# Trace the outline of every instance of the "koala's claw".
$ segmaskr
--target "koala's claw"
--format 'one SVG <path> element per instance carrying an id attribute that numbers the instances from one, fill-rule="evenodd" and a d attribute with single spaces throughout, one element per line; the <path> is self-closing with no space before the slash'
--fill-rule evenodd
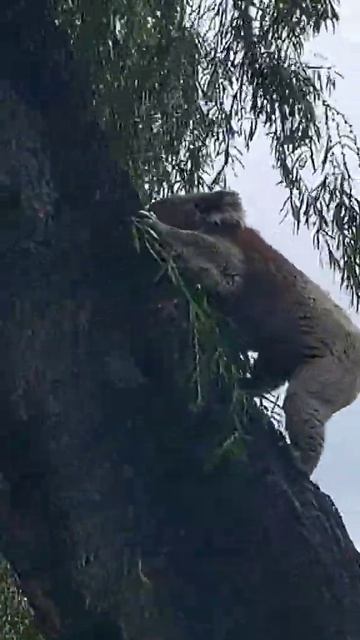
<path id="1" fill-rule="evenodd" d="M 142 221 L 147 221 L 149 222 L 157 219 L 155 215 L 152 211 L 146 210 L 139 210 L 135 216 L 135 220 Z"/>

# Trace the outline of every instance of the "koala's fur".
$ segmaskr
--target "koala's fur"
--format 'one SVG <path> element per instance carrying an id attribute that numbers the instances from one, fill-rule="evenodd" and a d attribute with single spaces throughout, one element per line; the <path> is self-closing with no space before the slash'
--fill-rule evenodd
<path id="1" fill-rule="evenodd" d="M 212 294 L 222 310 L 239 328 L 239 349 L 259 352 L 251 380 L 245 379 L 243 383 L 259 393 L 275 389 L 285 382 L 289 382 L 284 403 L 287 433 L 303 467 L 311 474 L 317 465 L 323 449 L 325 424 L 333 414 L 353 402 L 360 391 L 360 332 L 341 308 L 318 286 L 277 251 L 264 241 L 258 233 L 245 225 L 245 216 L 239 195 L 230 191 L 215 192 L 172 197 L 153 203 L 150 208 L 157 216 L 150 223 L 160 239 L 183 269 Z"/>

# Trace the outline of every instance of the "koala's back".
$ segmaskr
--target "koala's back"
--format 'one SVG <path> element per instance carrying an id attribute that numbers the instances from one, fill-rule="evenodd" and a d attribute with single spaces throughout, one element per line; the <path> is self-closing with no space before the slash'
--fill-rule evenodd
<path id="1" fill-rule="evenodd" d="M 280 367 L 285 362 L 292 370 L 307 358 L 320 357 L 329 352 L 338 351 L 340 357 L 343 350 L 347 348 L 355 349 L 354 358 L 358 355 L 360 360 L 360 333 L 345 312 L 319 287 L 282 255 L 269 245 L 253 229 L 245 228 L 238 232 L 237 243 L 244 255 L 244 280 L 237 298 L 234 302 L 233 310 L 240 327 L 244 329 L 244 341 L 246 348 L 261 352 L 278 359 Z"/>

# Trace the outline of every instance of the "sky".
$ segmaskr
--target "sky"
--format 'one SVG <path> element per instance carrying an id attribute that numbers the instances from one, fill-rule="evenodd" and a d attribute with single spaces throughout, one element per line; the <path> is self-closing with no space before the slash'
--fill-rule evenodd
<path id="1" fill-rule="evenodd" d="M 247 214 L 248 224 L 261 232 L 262 236 L 330 294 L 334 300 L 349 312 L 353 320 L 360 326 L 360 315 L 350 308 L 350 300 L 346 293 L 341 291 L 329 267 L 320 264 L 319 255 L 313 247 L 310 232 L 304 228 L 298 235 L 294 235 L 290 218 L 281 223 L 279 211 L 286 195 L 285 191 L 276 185 L 280 176 L 271 168 L 272 160 L 265 137 L 259 134 L 250 153 L 244 157 L 245 170 L 238 170 L 238 177 L 228 176 L 229 186 L 240 192 Z M 355 545 L 360 549 L 360 398 L 351 405 L 333 417 L 327 425 L 325 451 L 313 478 L 325 492 L 331 496 L 341 513 Z M 359 97 L 360 75 L 360 0 L 342 0 L 341 17 L 336 33 L 322 34 L 311 45 L 311 50 L 326 56 L 329 62 L 335 65 L 345 78 L 338 80 L 337 89 L 332 101 L 347 115 L 360 139 L 360 102 Z M 360 168 L 354 175 L 360 193 Z"/>

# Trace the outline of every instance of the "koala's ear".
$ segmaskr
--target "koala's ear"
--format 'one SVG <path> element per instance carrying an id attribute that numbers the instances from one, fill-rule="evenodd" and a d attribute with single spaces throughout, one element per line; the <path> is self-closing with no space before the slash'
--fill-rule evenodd
<path id="1" fill-rule="evenodd" d="M 240 197 L 235 191 L 218 191 L 208 194 L 201 194 L 198 199 L 202 208 L 202 217 L 210 225 L 214 225 L 214 227 L 230 227 L 245 228 L 245 212 Z"/>

